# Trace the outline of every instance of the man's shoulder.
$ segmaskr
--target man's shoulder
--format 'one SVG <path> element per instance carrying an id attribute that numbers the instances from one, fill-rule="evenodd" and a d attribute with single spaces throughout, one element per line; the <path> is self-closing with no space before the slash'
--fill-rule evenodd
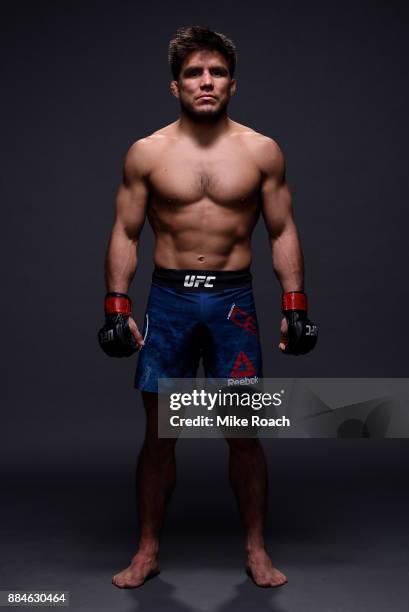
<path id="1" fill-rule="evenodd" d="M 262 173 L 266 175 L 270 175 L 276 173 L 280 174 L 284 171 L 285 161 L 283 153 L 279 145 L 276 140 L 249 127 L 235 122 L 233 122 L 233 134 L 246 149 Z"/>
<path id="2" fill-rule="evenodd" d="M 173 127 L 173 123 L 156 131 L 149 135 L 136 140 L 130 147 L 125 156 L 125 171 L 142 175 L 148 174 L 162 152 L 169 143 L 172 137 Z"/>
<path id="3" fill-rule="evenodd" d="M 235 124 L 235 134 L 246 147 L 261 169 L 267 172 L 278 166 L 282 166 L 285 162 L 283 153 L 279 145 L 276 140 L 249 127 L 241 124 Z"/>
<path id="4" fill-rule="evenodd" d="M 131 157 L 145 157 L 156 153 L 170 142 L 174 136 L 174 124 L 170 124 L 157 130 L 149 135 L 136 140 L 129 149 L 127 154 Z"/>

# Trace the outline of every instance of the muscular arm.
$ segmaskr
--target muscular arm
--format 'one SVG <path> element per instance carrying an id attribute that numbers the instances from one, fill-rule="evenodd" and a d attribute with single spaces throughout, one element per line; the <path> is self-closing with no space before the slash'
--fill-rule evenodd
<path id="1" fill-rule="evenodd" d="M 145 171 L 143 160 L 143 153 L 139 144 L 135 143 L 128 152 L 124 164 L 123 179 L 118 191 L 116 202 L 116 213 L 106 257 L 106 287 L 108 292 L 119 292 L 126 293 L 136 271 L 139 237 L 145 220 L 148 196 Z"/>
<path id="2" fill-rule="evenodd" d="M 297 229 L 295 225 L 292 212 L 291 195 L 285 177 L 285 161 L 279 146 L 269 139 L 263 150 L 263 179 L 261 191 L 261 197 L 262 211 L 269 237 L 271 247 L 273 267 L 284 292 L 303 290 L 304 276 L 304 269 L 303 256 Z"/>

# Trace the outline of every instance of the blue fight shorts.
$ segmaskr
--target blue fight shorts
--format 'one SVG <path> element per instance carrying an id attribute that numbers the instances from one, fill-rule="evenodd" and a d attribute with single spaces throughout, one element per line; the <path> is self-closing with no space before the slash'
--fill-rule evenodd
<path id="1" fill-rule="evenodd" d="M 258 326 L 251 284 L 252 278 L 249 270 L 233 271 L 171 270 L 156 267 L 153 274 L 143 331 L 145 344 L 140 351 L 135 380 L 135 387 L 143 391 L 158 392 L 158 378 L 195 378 L 200 360 L 202 358 L 206 378 L 225 378 L 262 377 L 262 361 Z"/>

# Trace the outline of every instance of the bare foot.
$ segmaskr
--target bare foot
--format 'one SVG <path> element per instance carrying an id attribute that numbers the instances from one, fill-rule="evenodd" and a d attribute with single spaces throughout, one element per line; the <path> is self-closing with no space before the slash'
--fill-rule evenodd
<path id="1" fill-rule="evenodd" d="M 273 567 L 270 557 L 263 548 L 259 551 L 248 554 L 246 569 L 248 574 L 257 586 L 264 587 L 277 587 L 287 583 L 287 577 L 277 569 Z"/>
<path id="2" fill-rule="evenodd" d="M 112 583 L 119 588 L 135 588 L 143 585 L 146 580 L 160 573 L 160 569 L 155 555 L 149 555 L 139 552 L 133 557 L 130 566 L 112 577 Z"/>

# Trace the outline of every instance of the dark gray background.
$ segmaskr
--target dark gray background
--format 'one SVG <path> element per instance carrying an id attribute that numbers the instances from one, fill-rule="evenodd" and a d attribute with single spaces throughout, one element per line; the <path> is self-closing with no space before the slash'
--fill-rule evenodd
<path id="1" fill-rule="evenodd" d="M 179 481 L 165 532 L 166 575 L 134 593 L 120 593 L 109 586 L 109 575 L 124 565 L 136 544 L 132 474 L 143 433 L 144 419 L 140 399 L 132 388 L 135 360 L 117 361 L 106 359 L 96 344 L 96 332 L 103 319 L 103 264 L 123 156 L 133 141 L 176 119 L 178 108 L 168 89 L 167 43 L 178 26 L 192 23 L 206 25 L 230 35 L 238 46 L 238 92 L 231 104 L 230 117 L 276 139 L 285 152 L 296 217 L 304 248 L 311 316 L 320 323 L 321 337 L 315 353 L 299 359 L 286 358 L 277 352 L 280 289 L 272 273 L 265 229 L 260 223 L 255 232 L 253 274 L 264 350 L 265 374 L 271 377 L 407 377 L 407 328 L 408 124 L 408 10 L 403 2 L 324 3 L 274 2 L 139 3 L 138 2 L 23 2 L 2 6 L 2 73 L 3 283 L 3 416 L 1 429 L 3 574 L 0 588 L 66 588 L 73 593 L 72 609 L 211 609 L 228 610 L 253 605 L 264 610 L 400 610 L 407 560 L 407 535 L 400 532 L 408 506 L 403 480 L 409 457 L 406 441 L 360 440 L 269 441 L 265 445 L 270 467 L 271 499 L 268 527 L 275 562 L 291 576 L 289 585 L 277 595 L 255 589 L 242 576 L 240 527 L 227 483 L 227 451 L 219 441 L 183 441 L 178 449 Z M 140 265 L 131 290 L 137 319 L 142 321 L 152 266 L 152 233 L 146 224 L 140 248 Z M 237 576 L 237 590 L 224 591 L 218 574 L 205 573 L 223 567 Z M 190 576 L 167 578 L 175 568 L 192 570 Z"/>

